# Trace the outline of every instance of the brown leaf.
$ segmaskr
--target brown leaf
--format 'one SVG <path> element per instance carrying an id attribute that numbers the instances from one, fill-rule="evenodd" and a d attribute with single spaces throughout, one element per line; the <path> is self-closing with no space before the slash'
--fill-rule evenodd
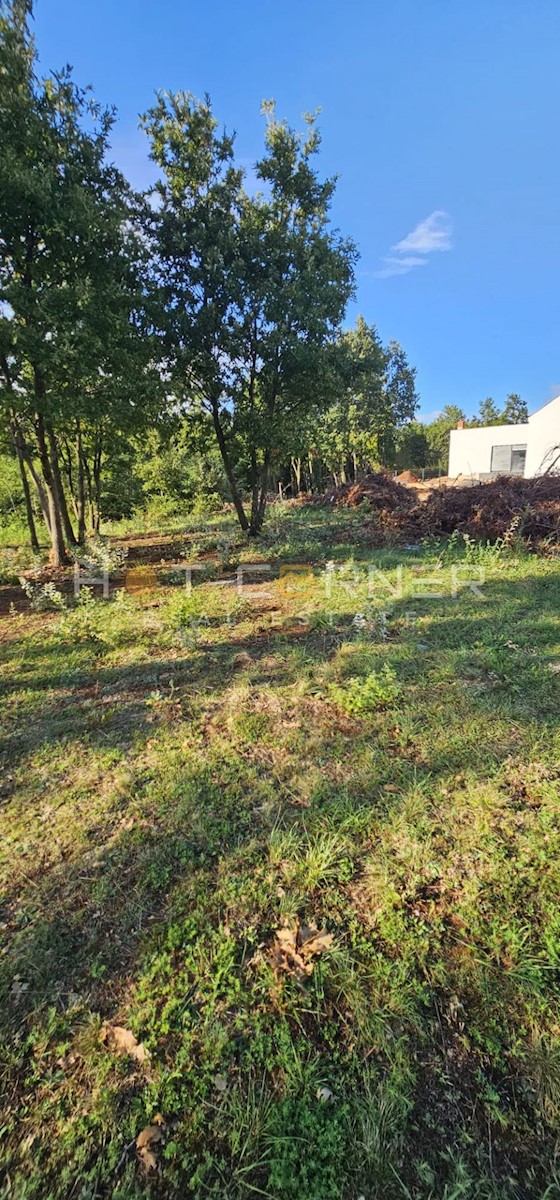
<path id="1" fill-rule="evenodd" d="M 162 1140 L 163 1136 L 163 1129 L 161 1124 L 148 1124 L 139 1134 L 136 1139 L 136 1146 L 138 1150 L 145 1149 Z"/>
<path id="2" fill-rule="evenodd" d="M 138 1150 L 138 1157 L 146 1174 L 148 1174 L 157 1169 L 157 1160 L 154 1154 L 146 1147 Z"/>
<path id="3" fill-rule="evenodd" d="M 288 928 L 282 928 L 277 931 L 276 936 L 277 941 L 280 946 L 288 950 L 295 950 L 297 945 L 297 936 L 298 930 L 292 930 Z"/>
<path id="4" fill-rule="evenodd" d="M 307 957 L 312 957 L 320 954 L 325 950 L 329 949 L 333 941 L 333 935 L 325 931 L 319 932 L 308 927 L 302 927 L 300 930 L 300 950 L 302 954 Z"/>
<path id="5" fill-rule="evenodd" d="M 295 929 L 284 927 L 277 931 L 276 938 L 270 953 L 270 960 L 274 969 L 288 973 L 301 982 L 313 972 L 313 965 L 312 958 L 319 955 L 332 944 L 333 936 L 325 931 L 320 932 L 312 927 L 300 927 L 298 922 Z"/>
<path id="6" fill-rule="evenodd" d="M 159 1142 L 163 1141 L 165 1124 L 160 1114 L 158 1114 L 153 1118 L 153 1122 L 145 1127 L 136 1138 L 136 1145 L 137 1155 L 140 1161 L 144 1171 L 147 1174 L 157 1169 L 157 1159 L 155 1149 Z"/>
<path id="7" fill-rule="evenodd" d="M 107 1043 L 118 1054 L 129 1055 L 142 1065 L 149 1059 L 150 1055 L 143 1043 L 139 1043 L 132 1032 L 123 1027 L 104 1023 L 100 1035 L 100 1040 Z"/>

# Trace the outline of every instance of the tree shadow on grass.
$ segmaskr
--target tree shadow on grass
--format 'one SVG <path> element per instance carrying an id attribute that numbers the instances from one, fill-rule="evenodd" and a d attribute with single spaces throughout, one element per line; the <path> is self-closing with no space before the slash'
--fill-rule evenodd
<path id="1" fill-rule="evenodd" d="M 168 720 L 189 718 L 189 698 L 218 698 L 239 676 L 256 692 L 261 686 L 280 690 L 294 680 L 290 652 L 295 649 L 306 657 L 311 669 L 334 655 L 342 640 L 356 638 L 348 612 L 329 613 L 330 627 L 321 633 L 293 622 L 291 628 L 271 627 L 255 635 L 234 634 L 223 642 L 205 643 L 202 626 L 189 650 L 113 667 L 95 663 L 90 646 L 72 648 L 79 660 L 66 667 L 59 644 L 46 648 L 34 644 L 25 649 L 25 677 L 7 680 L 1 689 L 5 698 L 20 691 L 30 699 L 19 721 L 17 711 L 11 714 L 0 740 L 0 754 L 7 767 L 31 755 L 37 748 L 83 737 L 88 744 L 109 746 L 134 740 L 136 745 L 155 733 L 158 709 L 150 707 L 150 696 L 169 687 L 171 678 L 176 707 L 170 704 Z M 467 750 L 470 736 L 479 741 L 484 714 L 513 724 L 538 721 L 552 729 L 558 728 L 560 676 L 554 672 L 560 648 L 560 624 L 557 605 L 558 587 L 552 581 L 528 577 L 515 584 L 493 580 L 484 594 L 490 597 L 482 603 L 467 594 L 467 610 L 462 592 L 456 601 L 420 603 L 405 599 L 392 602 L 388 610 L 389 628 L 397 633 L 379 653 L 394 663 L 404 683 L 423 688 L 422 708 L 430 694 L 439 693 L 430 712 L 445 737 L 445 705 L 462 711 L 465 722 L 463 749 Z M 430 766 L 439 771 L 458 764 L 462 751 L 460 738 L 451 756 L 436 757 Z M 17 658 L 18 648 L 11 646 L 8 657 Z"/>
<path id="2" fill-rule="evenodd" d="M 267 805 L 279 808 L 275 779 L 261 765 L 240 754 L 238 761 L 179 764 L 171 780 L 154 778 L 138 795 L 115 796 L 108 804 L 114 815 L 101 844 L 83 847 L 65 862 L 30 870 L 22 886 L 5 896 L 2 915 L 6 951 L 0 963 L 4 997 L 0 1020 L 13 1057 L 29 1032 L 33 1037 L 11 1079 L 20 1095 L 33 1070 L 40 1039 L 47 1081 L 35 1078 L 32 1087 L 55 1096 L 66 1066 L 57 1069 L 57 1040 L 72 1041 L 75 1021 L 117 1017 L 138 981 L 147 979 L 145 1004 L 159 1014 L 157 989 L 166 978 L 169 1032 L 154 1037 L 154 1062 L 169 1062 L 188 1030 L 205 1028 L 211 1006 L 204 991 L 172 992 L 193 939 L 201 956 L 219 937 L 227 913 L 218 885 L 225 876 L 251 930 L 224 965 L 208 955 L 213 988 L 223 971 L 226 1021 L 243 1025 L 249 1001 L 243 998 L 243 960 L 274 930 L 278 915 L 276 886 L 259 875 L 268 836 Z M 558 651 L 559 629 L 554 588 L 529 578 L 516 588 L 493 581 L 488 602 L 420 607 L 418 624 L 408 625 L 409 600 L 390 605 L 389 641 L 365 645 L 393 664 L 404 690 L 417 689 L 418 705 L 409 702 L 410 719 L 432 723 L 437 731 L 419 759 L 416 745 L 395 741 L 392 763 L 418 769 L 417 782 L 428 781 L 434 790 L 450 771 L 464 767 L 483 780 L 503 752 L 521 748 L 520 729 L 557 731 L 560 714 L 555 702 L 556 676 L 545 667 Z M 40 707 L 39 690 L 54 680 L 39 646 L 33 662 L 41 669 L 30 681 L 39 698 L 27 715 L 27 726 L 1 744 L 8 762 L 21 762 L 38 748 L 82 740 L 95 746 L 144 744 L 169 722 L 188 725 L 189 694 L 218 701 L 237 677 L 257 695 L 261 687 L 281 691 L 298 676 L 289 652 L 296 646 L 316 665 L 335 653 L 341 638 L 355 637 L 347 612 L 333 615 L 333 632 L 271 630 L 260 638 L 241 634 L 214 645 L 197 644 L 187 653 L 115 667 L 93 662 L 79 671 L 72 690 Z M 472 1050 L 454 1077 L 446 1052 L 463 1053 L 457 1039 L 439 1053 L 421 1048 L 416 1059 L 422 1068 L 417 1089 L 409 1145 L 421 1155 L 427 1134 L 421 1118 L 440 1089 L 453 1087 L 477 1117 L 477 1133 L 493 1132 L 494 1168 L 503 1179 L 516 1159 L 517 1118 L 502 1078 L 480 1078 L 484 1057 Z M 340 1013 L 326 981 L 324 993 L 296 1015 L 315 1053 L 323 1053 L 329 1027 L 344 1037 L 350 1017 Z M 401 717 L 398 699 L 390 712 L 356 724 L 346 751 L 390 733 Z M 316 910 L 335 922 L 340 943 L 347 937 L 341 895 L 321 885 L 314 896 Z M 122 1085 L 112 1084 L 133 1135 L 138 1128 L 136 1103 L 147 1082 L 125 1076 Z M 356 962 L 370 942 L 387 975 L 407 946 L 359 933 Z M 288 810 L 289 823 L 302 830 L 315 819 L 317 829 L 337 786 L 329 781 L 313 798 L 317 811 Z M 462 996 L 460 972 L 446 971 L 446 1003 L 457 993 L 467 1012 L 474 991 L 487 985 L 475 955 L 469 996 Z M 443 1135 L 459 1154 L 461 1106 L 454 1099 L 437 1109 Z M 268 992 L 251 998 L 249 1018 L 269 1036 L 278 1016 Z M 497 1119 L 487 1118 L 484 1096 L 495 1085 L 504 1088 L 502 1100 L 513 1123 L 510 1142 Z M 355 806 L 379 803 L 378 782 L 352 786 Z M 388 1042 L 414 1036 L 413 1023 L 398 1015 L 388 1021 Z M 533 1169 L 539 1137 L 545 1161 L 553 1159 L 549 1136 L 540 1134 L 522 1150 Z M 426 963 L 420 952 L 412 967 L 431 1004 L 438 1000 L 437 987 L 426 985 Z M 308 753 L 325 762 L 332 734 L 327 727 Z M 441 968 L 462 937 L 450 923 L 441 954 Z M 409 902 L 411 927 L 422 918 L 425 896 L 421 889 Z M 170 717 L 146 703 L 151 690 L 163 690 Z M 269 1071 L 265 1040 L 251 1049 L 260 1069 Z M 103 1156 L 103 1130 L 97 1128 L 89 1153 Z M 232 1039 L 240 1063 L 248 1052 L 238 1031 Z M 385 798 L 386 823 L 396 820 L 398 803 Z M 53 1049 L 46 1034 L 48 1008 L 55 1012 Z M 211 1092 L 203 1093 L 198 1107 L 205 1113 L 212 1110 Z M 498 999 L 505 967 L 492 967 Z M 519 1128 L 528 1129 L 528 1118 L 520 1103 Z M 83 1101 L 78 1080 L 73 1101 L 77 1108 Z M 370 985 L 366 972 L 362 984 L 367 999 Z M 435 1134 L 432 1161 L 439 1161 Z M 118 1158 L 124 1138 L 117 1132 Z M 411 1017 L 421 1022 L 420 1004 Z"/>

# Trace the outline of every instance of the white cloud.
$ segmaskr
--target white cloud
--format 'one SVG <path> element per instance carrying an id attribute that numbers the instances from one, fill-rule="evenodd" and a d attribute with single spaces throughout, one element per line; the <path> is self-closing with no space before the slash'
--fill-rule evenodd
<path id="1" fill-rule="evenodd" d="M 443 210 L 435 210 L 400 241 L 392 247 L 392 253 L 383 259 L 381 269 L 376 273 L 378 277 L 385 278 L 396 275 L 403 275 L 416 268 L 427 264 L 428 260 L 427 255 L 437 251 L 449 251 L 452 247 L 452 223 L 449 214 Z"/>
<path id="2" fill-rule="evenodd" d="M 404 275 L 414 268 L 420 266 L 426 265 L 429 259 L 416 256 L 405 256 L 401 257 L 389 256 L 383 259 L 384 267 L 375 273 L 379 277 L 389 277 L 393 275 Z"/>
<path id="3" fill-rule="evenodd" d="M 452 249 L 452 226 L 449 214 L 442 210 L 436 210 L 421 222 L 403 239 L 394 246 L 392 250 L 402 253 L 410 253 L 427 254 L 437 251 L 446 251 Z"/>

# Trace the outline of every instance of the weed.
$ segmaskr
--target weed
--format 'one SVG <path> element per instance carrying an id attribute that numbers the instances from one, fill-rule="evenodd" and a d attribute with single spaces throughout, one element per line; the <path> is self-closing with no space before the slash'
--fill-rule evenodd
<path id="1" fill-rule="evenodd" d="M 82 567 L 93 573 L 99 574 L 103 572 L 116 573 L 122 570 L 128 557 L 128 548 L 112 545 L 109 539 L 97 535 L 87 540 L 84 545 L 76 551 L 76 559 Z"/>
<path id="2" fill-rule="evenodd" d="M 331 684 L 329 690 L 329 696 L 337 705 L 350 715 L 355 716 L 366 716 L 392 704 L 399 696 L 399 687 L 395 673 L 389 664 L 385 663 L 379 671 L 371 671 L 365 678 L 357 677 L 350 677 L 343 687 L 337 684 Z"/>
<path id="3" fill-rule="evenodd" d="M 39 612 L 60 611 L 66 607 L 66 600 L 58 588 L 50 581 L 43 583 L 33 581 L 29 578 L 21 577 L 20 584 L 30 604 L 32 611 Z"/>

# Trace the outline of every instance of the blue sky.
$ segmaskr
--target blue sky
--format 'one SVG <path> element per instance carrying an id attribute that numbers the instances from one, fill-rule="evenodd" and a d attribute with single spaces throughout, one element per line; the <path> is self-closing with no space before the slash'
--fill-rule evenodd
<path id="1" fill-rule="evenodd" d="M 446 403 L 458 403 L 470 414 L 489 393 L 500 403 L 509 391 L 519 391 L 533 409 L 560 392 L 560 276 L 558 55 L 560 47 L 560 2 L 554 0 L 269 0 L 36 0 L 35 35 L 43 68 L 72 63 L 78 83 L 92 82 L 98 99 L 118 106 L 113 155 L 137 187 L 152 179 L 145 136 L 137 129 L 137 115 L 148 107 L 157 88 L 210 92 L 216 115 L 237 132 L 238 155 L 250 165 L 262 148 L 261 99 L 275 97 L 279 115 L 298 125 L 301 112 L 321 106 L 321 169 L 340 176 L 333 213 L 336 224 L 355 239 L 360 249 L 357 298 L 348 318 L 360 310 L 385 338 L 397 337 L 417 367 L 422 414 L 429 418 Z"/>

